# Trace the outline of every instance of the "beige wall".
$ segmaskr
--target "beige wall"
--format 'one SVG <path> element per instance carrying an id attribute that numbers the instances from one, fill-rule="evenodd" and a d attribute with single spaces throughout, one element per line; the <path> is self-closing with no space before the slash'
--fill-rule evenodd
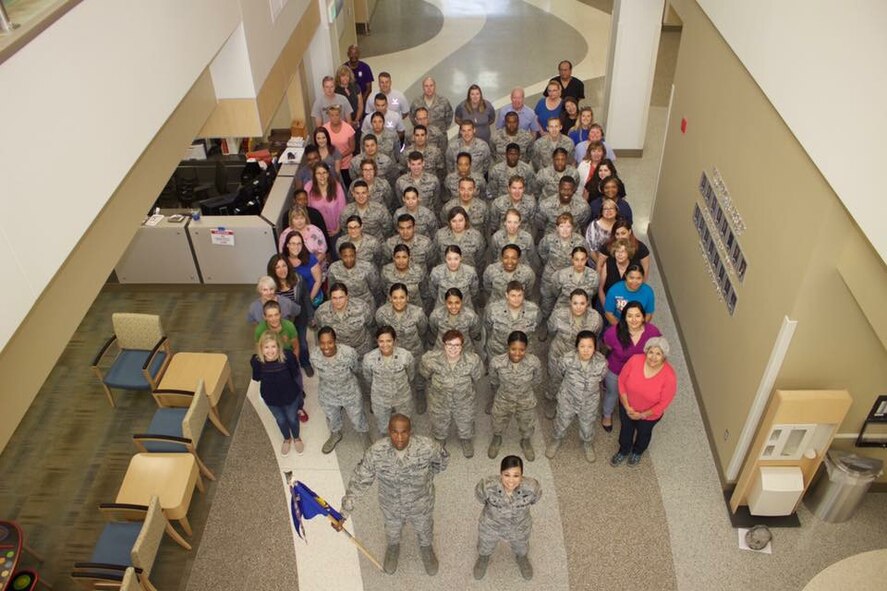
<path id="1" fill-rule="evenodd" d="M 2 451 L 76 329 L 135 233 L 139 224 L 179 162 L 181 157 L 215 105 L 215 96 L 208 70 L 203 73 L 144 151 L 60 268 L 0 355 L 0 451 Z M 97 382 L 94 401 L 98 405 L 107 404 Z M 79 396 L 89 396 L 90 392 L 75 392 Z M 79 371 L 90 372 L 89 367 L 81 367 Z"/>
<path id="2" fill-rule="evenodd" d="M 675 91 L 656 205 L 651 222 L 651 231 L 694 371 L 721 474 L 732 457 L 784 315 L 800 322 L 776 387 L 801 389 L 846 388 L 858 399 L 849 415 L 858 418 L 870 405 L 874 392 L 887 392 L 887 356 L 833 267 L 845 241 L 859 234 L 839 200 L 763 93 L 693 0 L 673 2 L 684 23 L 675 81 Z M 692 219 L 693 205 L 701 200 L 697 188 L 701 171 L 718 167 L 748 228 L 739 240 L 750 266 L 742 285 L 735 281 L 739 304 L 732 318 L 716 294 L 704 265 Z M 687 118 L 687 134 L 680 134 L 680 119 Z M 856 430 L 851 417 L 843 428 Z M 865 354 L 853 355 L 855 349 L 865 347 Z"/>

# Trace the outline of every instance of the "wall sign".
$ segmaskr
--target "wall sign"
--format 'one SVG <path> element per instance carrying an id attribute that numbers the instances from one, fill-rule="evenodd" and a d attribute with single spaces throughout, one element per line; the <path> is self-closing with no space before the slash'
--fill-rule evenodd
<path id="1" fill-rule="evenodd" d="M 710 226 L 705 214 L 697 202 L 694 208 L 694 225 L 700 237 L 699 246 L 709 275 L 716 290 L 719 300 L 725 302 L 729 313 L 733 315 L 735 311 L 738 299 L 730 274 L 727 269 L 726 259 L 721 257 L 721 252 L 718 247 L 716 234 L 710 230 Z"/>

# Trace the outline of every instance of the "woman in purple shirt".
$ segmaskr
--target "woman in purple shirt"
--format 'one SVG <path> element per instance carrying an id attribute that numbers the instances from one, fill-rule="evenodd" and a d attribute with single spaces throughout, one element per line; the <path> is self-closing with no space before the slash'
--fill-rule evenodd
<path id="1" fill-rule="evenodd" d="M 604 430 L 608 432 L 612 431 L 612 415 L 618 403 L 619 398 L 618 385 L 618 376 L 626 362 L 634 355 L 644 353 L 644 345 L 650 338 L 662 336 L 659 329 L 652 324 L 645 321 L 646 312 L 642 304 L 636 301 L 630 301 L 622 310 L 621 317 L 616 325 L 610 327 L 604 332 L 603 339 L 605 346 L 609 349 L 608 360 L 608 371 L 604 380 L 606 389 L 604 397 L 601 424 Z"/>

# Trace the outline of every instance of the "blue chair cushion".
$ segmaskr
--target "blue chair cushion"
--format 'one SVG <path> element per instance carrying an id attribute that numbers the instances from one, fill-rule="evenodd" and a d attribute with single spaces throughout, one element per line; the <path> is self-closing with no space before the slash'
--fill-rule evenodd
<path id="1" fill-rule="evenodd" d="M 117 565 L 126 567 L 131 565 L 131 551 L 143 526 L 143 522 L 113 522 L 106 525 L 95 546 L 90 562 Z"/>
<path id="2" fill-rule="evenodd" d="M 150 355 L 150 351 L 144 350 L 122 350 L 105 376 L 104 382 L 108 387 L 129 390 L 149 390 L 152 388 L 142 373 L 142 368 Z M 166 357 L 166 352 L 160 350 L 155 356 L 153 362 L 149 368 L 149 374 L 156 377 Z"/>
<path id="3" fill-rule="evenodd" d="M 148 428 L 145 434 L 182 437 L 182 422 L 187 412 L 188 408 L 161 408 L 156 411 Z M 161 442 L 147 441 L 142 443 L 148 452 L 158 453 L 163 452 L 175 453 L 187 451 L 182 444 L 170 442 Z"/>

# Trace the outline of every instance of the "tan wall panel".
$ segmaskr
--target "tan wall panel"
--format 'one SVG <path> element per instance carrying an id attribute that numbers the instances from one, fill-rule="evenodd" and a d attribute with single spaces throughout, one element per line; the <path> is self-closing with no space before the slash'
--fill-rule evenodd
<path id="1" fill-rule="evenodd" d="M 656 204 L 651 221 L 651 231 L 691 361 L 721 472 L 731 458 L 763 373 L 783 317 L 792 315 L 814 249 L 828 223 L 812 203 L 837 198 L 762 92 L 696 4 L 687 0 L 674 3 L 684 23 L 680 53 L 675 76 L 675 93 Z M 744 282 L 736 286 L 739 304 L 732 318 L 715 292 L 703 260 L 692 218 L 694 205 L 701 200 L 697 190 L 700 174 L 717 166 L 748 228 L 739 240 L 750 266 Z M 683 116 L 689 121 L 686 135 L 679 128 Z M 826 384 L 804 383 L 803 388 L 832 387 Z"/>
<path id="2" fill-rule="evenodd" d="M 137 230 L 139 224 L 180 160 L 182 155 L 215 105 L 214 91 L 208 69 L 200 77 L 146 149 L 99 214 L 31 310 L 0 356 L 0 452 L 4 448 L 82 319 Z M 94 393 L 96 404 L 106 404 L 98 382 Z M 71 395 L 89 395 L 89 392 L 76 392 Z M 90 372 L 88 366 L 81 371 Z"/>
<path id="3" fill-rule="evenodd" d="M 200 131 L 198 137 L 207 138 L 230 137 L 256 137 L 262 135 L 262 128 L 256 103 L 253 99 L 221 99 L 216 104 L 212 113 Z"/>
<path id="4" fill-rule="evenodd" d="M 284 96 L 293 78 L 313 36 L 320 23 L 320 15 L 317 3 L 312 2 L 301 19 L 274 65 L 258 93 L 256 102 L 262 130 L 266 129 L 273 115 Z"/>

